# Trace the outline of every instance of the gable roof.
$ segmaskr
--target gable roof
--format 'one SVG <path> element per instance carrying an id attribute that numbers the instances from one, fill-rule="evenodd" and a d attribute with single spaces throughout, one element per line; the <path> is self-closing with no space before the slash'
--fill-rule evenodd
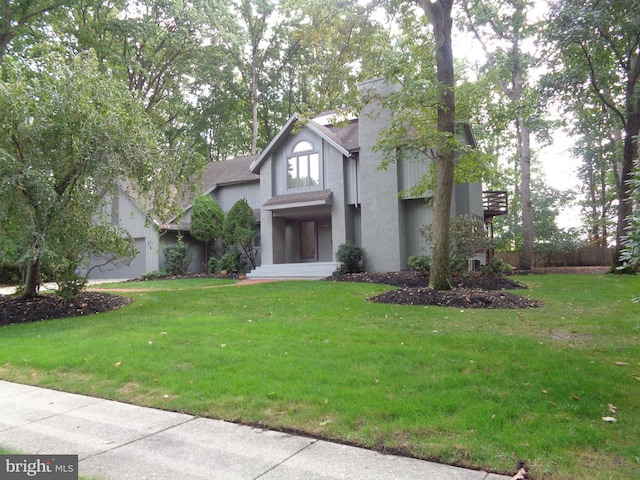
<path id="1" fill-rule="evenodd" d="M 294 113 L 265 149 L 251 165 L 249 171 L 252 173 L 259 171 L 259 167 L 264 161 L 287 137 L 291 132 L 297 121 L 302 121 L 298 114 Z M 312 120 L 308 120 L 304 125 L 304 128 L 309 128 L 339 151 L 346 156 L 350 156 L 350 149 L 343 143 L 343 139 L 337 135 L 335 131 Z"/>
<path id="2" fill-rule="evenodd" d="M 259 175 L 249 171 L 249 167 L 258 157 L 258 155 L 249 155 L 247 156 L 237 157 L 229 160 L 214 162 L 210 162 L 203 171 L 202 175 L 203 193 L 208 194 L 220 186 L 232 184 L 259 181 Z"/>
<path id="3" fill-rule="evenodd" d="M 256 159 L 258 155 L 248 155 L 223 161 L 211 162 L 207 164 L 202 173 L 200 183 L 203 188 L 195 190 L 192 195 L 183 202 L 184 208 L 184 212 L 169 219 L 163 227 L 164 228 L 178 220 L 183 214 L 192 208 L 195 196 L 202 194 L 208 194 L 221 186 L 242 183 L 257 182 L 260 178 L 259 174 L 249 173 L 249 167 Z"/>

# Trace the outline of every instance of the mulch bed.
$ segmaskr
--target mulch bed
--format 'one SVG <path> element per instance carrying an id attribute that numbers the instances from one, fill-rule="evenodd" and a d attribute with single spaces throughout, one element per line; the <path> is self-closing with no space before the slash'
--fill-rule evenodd
<path id="1" fill-rule="evenodd" d="M 94 314 L 113 310 L 130 303 L 134 299 L 100 292 L 82 292 L 71 303 L 54 294 L 44 293 L 32 299 L 23 299 L 0 295 L 0 326 L 22 323 Z"/>
<path id="2" fill-rule="evenodd" d="M 504 290 L 527 289 L 527 285 L 505 277 L 491 277 L 475 273 L 452 279 L 452 289 L 447 291 L 439 291 L 428 288 L 429 277 L 411 270 L 402 272 L 366 273 L 335 275 L 326 279 L 337 281 L 378 283 L 400 287 L 399 289 L 390 291 L 368 299 L 372 302 L 402 305 L 425 305 L 444 306 L 462 308 L 509 308 L 513 309 L 534 308 L 542 306 L 542 302 L 523 296 L 507 292 Z"/>

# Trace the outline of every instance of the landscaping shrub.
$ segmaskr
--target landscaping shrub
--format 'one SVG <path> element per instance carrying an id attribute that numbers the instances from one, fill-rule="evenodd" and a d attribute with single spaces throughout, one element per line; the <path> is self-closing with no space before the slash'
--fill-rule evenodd
<path id="1" fill-rule="evenodd" d="M 364 248 L 348 242 L 340 245 L 336 253 L 337 259 L 341 264 L 337 271 L 338 274 L 358 273 L 363 271 Z"/>
<path id="2" fill-rule="evenodd" d="M 217 270 L 222 271 L 226 271 L 230 273 L 245 273 L 245 271 L 247 264 L 240 251 L 235 248 L 231 249 L 224 255 L 219 259 L 217 259 Z"/>
<path id="3" fill-rule="evenodd" d="M 68 270 L 56 275 L 56 281 L 58 286 L 57 295 L 68 301 L 74 298 L 83 290 L 87 283 L 87 279 L 85 277 L 78 275 L 73 270 Z"/>
<path id="4" fill-rule="evenodd" d="M 193 255 L 188 252 L 188 245 L 184 243 L 182 238 L 180 235 L 176 244 L 166 246 L 163 251 L 165 258 L 164 270 L 166 274 L 171 276 L 180 275 L 184 275 L 187 271 L 189 265 L 192 260 Z"/>
<path id="5" fill-rule="evenodd" d="M 149 280 L 155 280 L 163 278 L 168 276 L 167 272 L 164 270 L 155 270 L 141 275 L 141 279 L 146 281 Z"/>
<path id="6" fill-rule="evenodd" d="M 207 267 L 207 269 L 208 273 L 213 274 L 217 272 L 220 260 L 216 257 L 210 257 Z"/>
<path id="7" fill-rule="evenodd" d="M 417 255 L 408 257 L 407 262 L 408 267 L 412 270 L 419 272 L 425 275 L 430 272 L 430 264 L 431 258 L 427 255 Z"/>
<path id="8" fill-rule="evenodd" d="M 491 260 L 489 264 L 482 266 L 480 270 L 484 274 L 491 277 L 502 277 L 506 273 L 513 269 L 513 267 L 500 258 L 495 256 Z"/>
<path id="9" fill-rule="evenodd" d="M 244 257 L 249 263 L 252 269 L 257 266 L 256 251 L 256 245 L 255 243 L 258 232 L 252 209 L 249 205 L 246 199 L 240 199 L 234 204 L 225 217 L 223 225 L 223 233 L 225 245 L 233 246 L 242 251 Z M 242 269 L 245 268 L 243 260 Z"/>
<path id="10" fill-rule="evenodd" d="M 455 275 L 455 274 L 459 275 L 464 274 L 468 272 L 468 258 L 464 255 L 457 255 L 452 257 L 450 261 L 451 272 Z"/>
<path id="11" fill-rule="evenodd" d="M 195 197 L 192 208 L 190 233 L 195 239 L 200 241 L 204 244 L 205 252 L 205 264 L 207 268 L 210 257 L 209 247 L 213 243 L 222 235 L 223 225 L 225 215 L 219 203 L 206 193 Z"/>

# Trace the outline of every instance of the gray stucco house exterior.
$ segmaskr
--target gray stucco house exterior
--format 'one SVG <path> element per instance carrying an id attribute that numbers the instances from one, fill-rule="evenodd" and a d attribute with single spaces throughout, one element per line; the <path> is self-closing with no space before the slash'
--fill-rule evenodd
<path id="1" fill-rule="evenodd" d="M 371 103 L 355 118 L 332 125 L 330 116 L 304 122 L 296 114 L 291 117 L 260 155 L 239 158 L 209 164 L 203 174 L 203 191 L 218 201 L 226 213 L 238 199 L 245 198 L 253 209 L 259 228 L 260 266 L 249 276 L 328 276 L 337 268 L 336 251 L 341 244 L 349 242 L 362 246 L 365 252 L 365 270 L 370 271 L 397 271 L 405 268 L 408 256 L 431 253 L 419 231 L 420 226 L 432 222 L 432 208 L 424 197 L 402 198 L 398 195 L 413 185 L 427 172 L 428 160 L 394 163 L 388 170 L 379 170 L 383 155 L 374 148 L 389 117 L 379 104 Z M 173 241 L 178 233 L 183 234 L 197 256 L 190 267 L 194 271 L 204 271 L 202 250 L 197 242 L 189 237 L 190 209 L 188 204 L 185 214 L 162 225 L 156 238 L 144 239 L 145 255 L 156 255 L 157 263 L 146 261 L 145 268 L 162 266 L 161 245 Z M 455 186 L 451 214 L 483 218 L 482 187 L 480 183 L 468 183 Z M 371 89 L 383 94 L 394 88 L 378 79 L 360 85 L 364 91 Z M 473 134 L 468 127 L 461 133 L 467 143 L 474 144 Z M 116 271 L 110 278 L 122 276 Z"/>
<path id="2" fill-rule="evenodd" d="M 340 244 L 349 242 L 362 246 L 365 251 L 365 269 L 369 271 L 396 271 L 406 268 L 407 257 L 430 252 L 419 232 L 419 227 L 432 221 L 432 207 L 422 198 L 400 198 L 399 193 L 414 185 L 427 171 L 428 160 L 394 164 L 387 170 L 379 170 L 383 155 L 374 149 L 381 131 L 389 120 L 388 115 L 378 104 L 371 102 L 359 116 L 345 124 L 331 125 L 321 119 L 309 121 L 300 128 L 298 116 L 292 116 L 268 146 L 250 167 L 250 172 L 260 175 L 260 193 L 259 197 L 262 267 L 256 272 L 257 276 L 279 269 L 294 272 L 286 265 L 312 263 L 327 264 L 327 275 L 335 270 L 335 254 Z M 483 220 L 482 186 L 479 182 L 455 186 L 452 214 L 472 216 Z M 362 84 L 361 89 L 373 89 L 383 94 L 391 89 L 381 79 Z M 474 142 L 471 130 L 465 129 L 465 141 Z"/>

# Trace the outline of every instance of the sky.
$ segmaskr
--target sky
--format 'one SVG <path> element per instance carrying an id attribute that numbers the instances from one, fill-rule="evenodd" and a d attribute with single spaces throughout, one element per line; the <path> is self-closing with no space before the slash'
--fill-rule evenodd
<path id="1" fill-rule="evenodd" d="M 563 191 L 575 189 L 579 186 L 577 172 L 582 161 L 569 153 L 573 142 L 563 130 L 559 130 L 553 134 L 553 143 L 548 146 L 540 147 L 532 146 L 536 160 L 540 166 L 547 184 L 556 189 Z M 465 58 L 473 64 L 486 57 L 478 42 L 469 34 L 457 31 L 453 38 L 453 44 L 454 56 L 458 58 Z M 562 228 L 581 228 L 580 207 L 568 205 L 563 209 L 557 219 L 558 226 Z M 534 0 L 534 17 L 542 18 L 547 8 L 545 0 Z M 529 47 L 535 50 L 536 46 L 532 43 Z"/>
<path id="2" fill-rule="evenodd" d="M 540 163 L 548 185 L 559 190 L 577 189 L 580 182 L 577 176 L 577 171 L 581 164 L 581 160 L 571 155 L 569 151 L 572 141 L 564 132 L 560 131 L 554 135 L 554 141 L 552 145 L 538 149 L 537 159 Z M 580 207 L 574 206 L 568 206 L 563 208 L 557 219 L 558 226 L 565 229 L 572 228 L 579 228 L 583 225 L 580 220 Z"/>

